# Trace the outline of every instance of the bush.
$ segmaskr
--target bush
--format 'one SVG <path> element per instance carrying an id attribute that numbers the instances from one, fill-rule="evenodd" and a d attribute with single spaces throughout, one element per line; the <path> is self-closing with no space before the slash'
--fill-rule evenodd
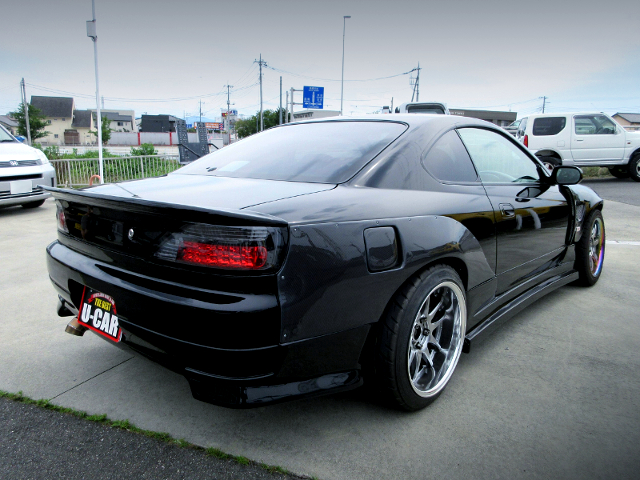
<path id="1" fill-rule="evenodd" d="M 143 156 L 158 155 L 158 152 L 151 143 L 142 143 L 139 148 L 131 147 L 130 152 L 131 156 Z"/>

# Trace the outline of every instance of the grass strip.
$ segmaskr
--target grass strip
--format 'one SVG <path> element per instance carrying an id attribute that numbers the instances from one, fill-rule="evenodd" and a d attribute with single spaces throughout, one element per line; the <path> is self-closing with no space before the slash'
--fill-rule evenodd
<path id="1" fill-rule="evenodd" d="M 47 399 L 36 400 L 22 394 L 22 391 L 12 393 L 0 390 L 0 398 L 4 398 L 21 403 L 35 406 L 105 425 L 109 427 L 128 431 L 174 445 L 180 448 L 185 448 L 203 452 L 207 455 L 218 459 L 231 461 L 244 466 L 257 466 L 272 474 L 281 474 L 299 478 L 311 478 L 311 480 L 317 480 L 316 477 L 309 477 L 297 475 L 279 466 L 275 466 L 253 461 L 243 456 L 237 456 L 226 453 L 219 449 L 212 447 L 204 448 L 191 443 L 184 439 L 173 438 L 169 433 L 152 431 L 139 428 L 127 420 L 110 420 L 106 414 L 99 414 L 90 415 L 86 412 L 53 404 Z"/>

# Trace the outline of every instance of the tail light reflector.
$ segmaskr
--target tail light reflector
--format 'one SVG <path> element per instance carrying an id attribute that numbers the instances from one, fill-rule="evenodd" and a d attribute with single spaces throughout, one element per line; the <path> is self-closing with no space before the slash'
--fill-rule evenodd
<path id="1" fill-rule="evenodd" d="M 190 263 L 220 268 L 259 269 L 266 264 L 268 252 L 266 247 L 261 245 L 242 245 L 238 246 L 230 245 L 215 245 L 189 241 L 184 241 L 178 252 L 177 260 Z"/>
<path id="2" fill-rule="evenodd" d="M 528 135 L 525 135 L 523 140 L 524 146 L 528 148 Z"/>
<path id="3" fill-rule="evenodd" d="M 57 229 L 65 233 L 69 233 L 69 231 L 66 223 L 66 219 L 63 206 L 60 203 L 56 202 L 57 212 L 56 210 L 57 224 Z"/>
<path id="4" fill-rule="evenodd" d="M 280 266 L 286 245 L 287 233 L 286 227 L 243 227 L 217 226 L 202 224 L 188 224 L 182 228 L 180 232 L 171 234 L 167 239 L 162 242 L 155 256 L 163 260 L 186 264 L 196 265 L 220 269 L 254 271 L 274 270 Z"/>

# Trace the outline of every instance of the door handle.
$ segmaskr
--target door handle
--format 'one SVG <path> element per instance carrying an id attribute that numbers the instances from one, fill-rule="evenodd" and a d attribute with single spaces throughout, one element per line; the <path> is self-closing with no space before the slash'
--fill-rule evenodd
<path id="1" fill-rule="evenodd" d="M 585 140 L 583 139 L 575 139 L 576 142 L 582 142 Z"/>
<path id="2" fill-rule="evenodd" d="M 511 218 L 515 217 L 515 211 L 514 207 L 510 204 L 506 203 L 500 203 L 499 206 L 501 212 L 504 218 Z"/>

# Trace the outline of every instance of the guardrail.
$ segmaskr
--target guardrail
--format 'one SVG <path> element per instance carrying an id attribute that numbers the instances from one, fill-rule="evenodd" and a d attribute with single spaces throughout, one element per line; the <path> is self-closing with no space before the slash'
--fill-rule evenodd
<path id="1" fill-rule="evenodd" d="M 179 156 L 134 156 L 132 157 L 112 157 L 103 159 L 104 183 L 113 183 L 128 180 L 148 178 L 167 174 L 180 168 Z M 89 159 L 63 159 L 49 160 L 56 172 L 57 182 L 59 186 L 76 187 L 88 186 L 91 176 L 99 173 L 99 158 Z"/>

